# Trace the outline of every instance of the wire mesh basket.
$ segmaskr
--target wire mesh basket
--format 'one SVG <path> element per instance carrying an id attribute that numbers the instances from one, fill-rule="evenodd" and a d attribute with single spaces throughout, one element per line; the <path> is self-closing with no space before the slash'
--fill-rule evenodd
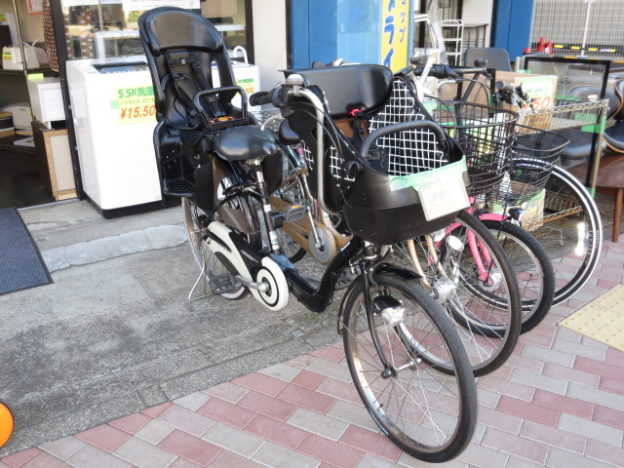
<path id="1" fill-rule="evenodd" d="M 569 143 L 568 139 L 555 133 L 525 126 L 517 125 L 517 137 L 512 150 L 512 157 L 509 168 L 509 176 L 504 178 L 498 189 L 497 200 L 506 205 L 517 206 L 532 198 L 544 188 L 554 167 L 558 163 L 560 154 Z"/>
<path id="2" fill-rule="evenodd" d="M 457 143 L 465 155 L 470 181 L 468 188 L 468 193 L 473 196 L 485 193 L 498 186 L 503 179 L 508 169 L 515 137 L 515 125 L 519 116 L 514 112 L 462 101 L 440 101 L 436 107 L 430 111 L 434 119 L 447 130 L 448 135 Z"/>

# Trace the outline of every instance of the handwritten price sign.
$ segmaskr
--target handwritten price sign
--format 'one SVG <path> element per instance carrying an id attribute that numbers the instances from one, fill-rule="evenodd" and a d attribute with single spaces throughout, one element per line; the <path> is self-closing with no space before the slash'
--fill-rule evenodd
<path id="1" fill-rule="evenodd" d="M 153 88 L 150 84 L 149 86 L 142 86 L 117 88 L 115 98 L 111 104 L 113 109 L 117 110 L 118 119 L 118 123 L 123 125 L 128 124 L 151 122 L 155 121 L 155 117 L 156 111 L 154 101 Z"/>

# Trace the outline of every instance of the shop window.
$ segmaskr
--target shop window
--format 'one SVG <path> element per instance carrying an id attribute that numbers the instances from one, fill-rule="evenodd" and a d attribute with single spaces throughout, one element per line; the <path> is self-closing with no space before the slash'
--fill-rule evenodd
<path id="1" fill-rule="evenodd" d="M 246 53 L 251 53 L 249 35 L 249 28 L 247 22 L 249 0 L 208 0 L 201 3 L 201 10 L 202 16 L 209 19 L 223 35 L 227 48 L 231 52 L 238 47 L 244 48 Z"/>

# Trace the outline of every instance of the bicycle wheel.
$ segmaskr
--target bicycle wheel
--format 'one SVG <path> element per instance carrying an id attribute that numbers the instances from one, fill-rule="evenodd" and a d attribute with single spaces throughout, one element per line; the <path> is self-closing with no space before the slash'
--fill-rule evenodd
<path id="1" fill-rule="evenodd" d="M 546 185 L 544 212 L 543 218 L 524 227 L 540 242 L 548 254 L 555 270 L 555 291 L 553 304 L 558 304 L 569 298 L 584 285 L 596 269 L 602 246 L 603 231 L 599 211 L 593 199 L 582 184 L 570 173 L 559 167 L 555 167 Z M 536 164 L 532 161 L 525 160 L 524 164 Z M 520 159 L 519 164 L 524 162 Z"/>
<path id="2" fill-rule="evenodd" d="M 532 329 L 540 323 L 549 311 L 554 297 L 555 275 L 553 268 L 547 253 L 541 245 L 530 233 L 518 226 L 511 223 L 489 220 L 484 220 L 483 224 L 489 229 L 502 246 L 513 268 L 520 290 L 522 305 L 522 321 L 521 334 Z"/>
<path id="3" fill-rule="evenodd" d="M 368 292 L 373 302 L 397 305 L 390 319 L 386 313 L 388 309 L 370 313 L 371 327 L 365 305 L 364 290 L 360 280 L 347 299 L 343 313 L 343 342 L 348 366 L 358 392 L 373 420 L 393 443 L 412 456 L 430 462 L 441 462 L 457 456 L 469 443 L 476 423 L 477 409 L 476 386 L 467 355 L 457 334 L 448 318 L 418 284 L 392 274 L 376 274 L 376 286 Z M 391 367 L 389 373 L 385 368 L 372 340 L 378 340 Z M 438 365 L 431 365 L 430 361 L 454 368 L 454 374 L 442 373 Z"/>
<path id="4" fill-rule="evenodd" d="M 499 368 L 512 353 L 520 333 L 522 312 L 519 288 L 512 268 L 502 248 L 487 228 L 476 217 L 462 211 L 447 230 L 435 234 L 435 241 L 432 236 L 425 236 L 414 240 L 414 253 L 420 265 L 421 282 L 453 320 L 468 354 L 475 376 L 482 376 Z M 394 246 L 395 256 L 402 265 L 415 269 L 414 262 L 407 243 Z M 445 371 L 452 372 L 452 368 Z"/>

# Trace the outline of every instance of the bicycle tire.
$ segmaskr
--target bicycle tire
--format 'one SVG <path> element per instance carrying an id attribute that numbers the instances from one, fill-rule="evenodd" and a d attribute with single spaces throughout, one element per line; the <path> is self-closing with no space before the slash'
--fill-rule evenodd
<path id="1" fill-rule="evenodd" d="M 545 198 L 545 211 L 543 219 L 527 226 L 528 230 L 542 245 L 548 253 L 555 271 L 555 291 L 553 305 L 560 304 L 569 298 L 585 284 L 596 269 L 602 248 L 603 230 L 599 211 L 591 195 L 577 178 L 561 167 L 555 166 L 546 185 Z M 513 160 L 519 167 L 523 164 L 536 165 L 536 161 L 529 159 Z"/>
<path id="2" fill-rule="evenodd" d="M 458 254 L 460 268 L 453 271 L 442 260 L 447 254 L 446 241 L 439 242 L 435 252 L 439 262 L 435 263 L 427 243 L 422 239 L 415 239 L 417 249 L 427 261 L 422 284 L 429 289 L 453 320 L 469 355 L 475 376 L 481 376 L 492 372 L 500 367 L 512 353 L 520 333 L 522 311 L 520 294 L 513 270 L 501 246 L 483 223 L 475 217 L 464 211 L 454 220 L 458 224 L 452 232 L 446 232 L 443 238 L 447 239 L 451 235 L 462 244 Z M 492 259 L 492 267 L 488 272 L 486 278 L 481 278 L 476 261 L 469 245 L 467 231 L 473 232 L 476 239 L 482 240 L 480 253 L 489 255 Z M 409 257 L 406 263 L 403 244 L 395 246 L 399 258 L 403 258 L 401 265 L 414 267 Z M 441 284 L 443 293 L 439 293 Z M 445 371 L 452 372 L 452 368 Z"/>
<path id="3" fill-rule="evenodd" d="M 511 223 L 491 220 L 482 220 L 483 224 L 495 235 L 501 235 L 497 239 L 502 246 L 514 269 L 520 289 L 522 299 L 522 324 L 520 333 L 524 333 L 532 329 L 542 321 L 551 308 L 555 291 L 555 275 L 553 267 L 547 253 L 540 243 L 528 232 L 520 227 Z M 531 292 L 529 284 L 531 280 L 537 287 L 537 291 Z M 534 273 L 527 273 L 531 267 Z"/>
<path id="4" fill-rule="evenodd" d="M 387 324 L 379 313 L 372 317 L 380 326 L 369 327 L 364 304 L 364 289 L 360 280 L 347 299 L 343 313 L 343 342 L 348 366 L 357 390 L 372 418 L 386 436 L 397 446 L 413 457 L 429 462 L 442 462 L 453 458 L 460 454 L 471 440 L 477 417 L 477 404 L 476 385 L 468 357 L 460 339 L 450 320 L 430 296 L 416 282 L 409 282 L 395 274 L 385 273 L 374 276 L 378 293 L 395 298 L 405 307 L 408 301 L 418 310 L 401 321 L 403 327 L 408 319 L 411 328 L 417 327 L 425 333 L 425 339 L 419 343 L 421 351 L 428 352 L 423 347 L 436 344 L 432 351 L 440 354 L 443 345 L 446 352 L 443 356 L 456 371 L 452 374 L 441 372 L 438 366 L 431 365 L 403 344 L 396 325 Z M 383 366 L 371 341 L 373 333 L 383 341 L 384 353 L 391 356 L 393 371 L 390 377 L 382 377 Z M 403 391 L 405 394 L 398 407 L 388 399 Z M 414 415 L 416 421 L 408 429 L 406 417 Z M 416 413 L 423 411 L 424 423 Z M 443 422 L 433 421 L 433 417 L 440 417 Z M 420 383 L 421 387 L 412 391 L 412 387 Z M 410 411 L 403 412 L 405 405 L 409 406 Z M 444 436 L 442 443 L 432 445 Z M 383 393 L 390 384 L 390 393 Z M 406 380 L 402 380 L 403 375 L 409 372 Z M 438 338 L 431 338 L 436 330 Z M 421 396 L 422 400 L 416 401 L 415 396 Z M 423 387 L 423 376 L 427 380 Z"/>

